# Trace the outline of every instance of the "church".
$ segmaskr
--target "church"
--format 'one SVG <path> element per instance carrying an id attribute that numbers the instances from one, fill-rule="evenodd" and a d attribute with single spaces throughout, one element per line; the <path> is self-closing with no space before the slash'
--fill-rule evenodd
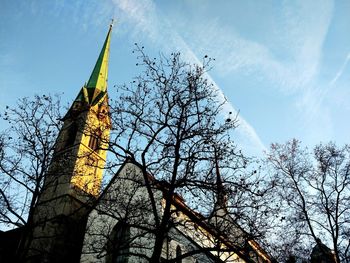
<path id="1" fill-rule="evenodd" d="M 44 182 L 43 190 L 36 205 L 33 215 L 28 216 L 31 227 L 18 230 L 23 238 L 19 238 L 17 243 L 11 244 L 8 254 L 12 249 L 23 262 L 102 262 L 109 263 L 146 262 L 172 262 L 176 263 L 215 262 L 274 262 L 270 255 L 233 220 L 227 211 L 225 194 L 221 193 L 222 183 L 218 164 L 216 163 L 216 184 L 218 191 L 215 204 L 208 218 L 190 208 L 179 194 L 169 192 L 166 183 L 156 180 L 155 176 L 146 172 L 137 162 L 127 159 L 102 192 L 100 191 L 106 159 L 111 122 L 109 110 L 107 87 L 109 53 L 112 29 L 110 25 L 104 44 L 88 82 L 83 86 L 63 120 L 63 126 L 59 133 L 55 146 L 53 158 Z M 161 240 L 154 225 L 159 223 L 153 215 L 154 208 L 161 214 L 165 207 L 165 198 L 170 196 L 171 200 L 169 219 Z M 158 260 L 154 261 L 156 247 L 159 251 Z M 11 256 L 1 257 L 5 261 Z M 152 192 L 151 198 L 148 191 Z"/>

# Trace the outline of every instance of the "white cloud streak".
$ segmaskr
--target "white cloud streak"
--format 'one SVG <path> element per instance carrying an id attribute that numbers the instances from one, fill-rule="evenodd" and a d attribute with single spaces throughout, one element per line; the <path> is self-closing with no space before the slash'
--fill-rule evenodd
<path id="1" fill-rule="evenodd" d="M 312 83 L 318 73 L 319 66 L 322 55 L 322 47 L 332 16 L 333 2 L 327 0 L 320 4 L 313 1 L 305 1 L 285 2 L 280 19 L 274 22 L 279 24 L 277 33 L 267 32 L 267 34 L 274 34 L 269 37 L 270 43 L 261 43 L 256 39 L 249 39 L 240 35 L 237 31 L 232 30 L 232 26 L 228 27 L 218 22 L 214 19 L 203 22 L 205 30 L 201 30 L 197 27 L 186 34 L 192 39 L 193 46 L 200 46 L 201 48 L 214 51 L 213 57 L 217 58 L 217 64 L 221 72 L 225 74 L 231 74 L 237 72 L 243 72 L 250 75 L 256 75 L 269 81 L 279 90 L 288 93 L 302 91 L 304 87 Z"/>
<path id="2" fill-rule="evenodd" d="M 239 34 L 238 31 L 219 23 L 215 19 L 205 22 L 205 31 L 196 28 L 187 33 L 188 39 L 192 39 L 192 46 L 201 46 L 203 50 L 213 50 L 218 62 L 217 67 L 221 73 L 226 75 L 237 74 L 244 74 L 250 78 L 262 81 L 265 85 L 286 95 L 294 94 L 298 99 L 295 104 L 299 117 L 303 123 L 295 129 L 306 130 L 313 135 L 315 128 L 326 137 L 331 133 L 332 123 L 330 112 L 323 104 L 327 91 L 327 85 L 321 85 L 318 80 L 320 68 L 323 56 L 323 45 L 327 35 L 333 14 L 334 4 L 332 0 L 327 0 L 320 2 L 308 1 L 283 1 L 283 7 L 279 17 L 274 23 L 278 29 L 277 32 L 269 31 L 269 42 L 260 42 L 256 38 L 250 39 Z M 348 62 L 348 58 L 333 80 L 335 82 L 343 72 Z"/>
<path id="3" fill-rule="evenodd" d="M 313 129 L 310 123 L 322 123 L 323 127 L 318 133 L 329 134 L 332 129 L 332 122 L 329 110 L 324 107 L 324 99 L 327 94 L 327 85 L 321 85 L 318 81 L 319 73 L 323 56 L 323 46 L 333 16 L 334 0 L 325 0 L 317 3 L 311 0 L 284 1 L 280 10 L 278 19 L 274 20 L 277 30 L 270 32 L 270 42 L 265 42 L 240 35 L 233 25 L 228 26 L 220 22 L 220 19 L 209 17 L 196 23 L 195 19 L 191 17 L 176 17 L 176 19 L 184 19 L 184 21 L 170 21 L 160 13 L 153 1 L 149 0 L 113 0 L 114 5 L 122 12 L 125 19 L 136 36 L 141 35 L 146 38 L 166 52 L 175 47 L 185 55 L 187 60 L 200 63 L 195 54 L 210 52 L 211 56 L 216 58 L 215 69 L 224 76 L 234 74 L 244 74 L 264 83 L 285 95 L 293 94 L 298 99 L 295 103 L 296 111 L 303 122 L 297 129 Z M 258 149 L 265 149 L 264 145 L 252 126 L 240 116 L 240 125 L 237 132 L 239 144 L 245 148 L 254 147 Z M 350 59 L 350 53 L 344 63 L 330 83 L 334 85 L 343 73 Z M 228 102 L 223 111 L 236 113 L 236 111 L 232 104 Z M 210 76 L 208 77 L 215 85 L 221 98 L 225 97 L 222 91 Z"/>
<path id="4" fill-rule="evenodd" d="M 333 86 L 337 81 L 343 73 L 350 59 L 350 54 L 349 52 L 343 64 L 336 74 L 335 73 L 335 77 L 330 81 L 330 85 Z"/>
<path id="5" fill-rule="evenodd" d="M 121 20 L 127 20 L 132 26 L 136 32 L 136 34 L 142 33 L 142 36 L 146 36 L 151 41 L 161 46 L 163 50 L 168 51 L 167 47 L 176 47 L 180 49 L 186 60 L 199 64 L 201 63 L 192 50 L 184 40 L 171 26 L 168 20 L 158 13 L 156 6 L 152 1 L 148 0 L 137 1 L 123 0 L 112 0 L 116 7 L 124 12 L 124 16 Z M 266 148 L 252 126 L 240 116 L 238 118 L 239 126 L 237 129 L 237 143 L 247 152 L 256 154 L 260 154 Z M 226 100 L 222 90 L 208 74 L 208 78 L 214 85 L 214 89 L 217 90 L 219 98 L 225 102 L 223 109 L 223 114 L 230 112 L 234 114 L 237 112 L 231 103 Z"/>

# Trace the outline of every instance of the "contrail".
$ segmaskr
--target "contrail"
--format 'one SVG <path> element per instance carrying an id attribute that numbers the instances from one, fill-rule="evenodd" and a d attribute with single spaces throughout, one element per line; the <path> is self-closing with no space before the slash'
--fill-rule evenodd
<path id="1" fill-rule="evenodd" d="M 202 64 L 201 62 L 184 40 L 171 26 L 168 20 L 162 15 L 157 13 L 157 9 L 153 1 L 147 0 L 141 0 L 137 1 L 129 0 L 114 0 L 113 2 L 115 6 L 126 14 L 128 20 L 130 20 L 136 30 L 140 31 L 147 36 L 148 39 L 155 43 L 167 43 L 167 45 L 161 44 L 166 50 L 170 46 L 180 48 L 186 60 L 191 61 L 197 64 Z M 246 120 L 239 116 L 238 116 L 239 127 L 234 131 L 238 133 L 237 143 L 244 149 L 255 154 L 261 154 L 266 148 L 254 129 Z M 225 118 L 230 111 L 234 114 L 238 112 L 231 103 L 226 99 L 222 90 L 207 72 L 207 79 L 212 82 L 220 100 L 225 103 L 223 107 L 223 111 L 222 113 Z"/>

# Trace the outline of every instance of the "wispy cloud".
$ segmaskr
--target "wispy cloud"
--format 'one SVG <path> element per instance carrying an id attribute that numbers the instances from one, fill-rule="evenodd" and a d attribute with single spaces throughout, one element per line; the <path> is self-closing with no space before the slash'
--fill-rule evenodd
<path id="1" fill-rule="evenodd" d="M 268 41 L 259 39 L 254 33 L 254 39 L 250 39 L 249 34 L 241 35 L 239 30 L 221 23 L 217 18 L 209 19 L 197 27 L 187 29 L 186 39 L 191 47 L 200 47 L 204 50 L 209 50 L 214 52 L 213 56 L 217 59 L 216 67 L 220 73 L 228 76 L 235 74 L 243 74 L 258 81 L 262 81 L 266 86 L 279 92 L 284 96 L 292 95 L 296 98 L 295 105 L 299 118 L 302 122 L 297 129 L 306 129 L 321 128 L 318 133 L 329 134 L 332 129 L 332 123 L 329 110 L 324 107 L 323 100 L 327 92 L 327 87 L 319 83 L 319 74 L 323 56 L 323 46 L 332 20 L 334 5 L 333 0 L 326 0 L 321 2 L 307 1 L 284 1 L 277 19 L 272 22 L 277 29 L 265 33 L 269 35 Z M 348 62 L 348 58 L 336 76 L 335 81 L 341 74 Z M 201 26 L 206 30 L 201 30 Z"/>
<path id="2" fill-rule="evenodd" d="M 305 89 L 298 104 L 297 104 L 300 109 L 305 109 L 304 114 L 304 120 L 305 118 L 304 126 L 318 131 L 316 136 L 314 132 L 312 136 L 317 137 L 317 142 L 332 137 L 334 130 L 333 124 L 334 124 L 331 112 L 331 106 L 338 106 L 338 108 L 341 104 L 344 109 L 349 109 L 348 103 L 349 93 L 348 89 L 343 89 L 336 84 L 346 69 L 350 59 L 350 52 L 334 76 L 329 82 L 309 87 Z"/>
<path id="3" fill-rule="evenodd" d="M 335 88 L 336 90 L 336 84 L 339 79 L 343 74 L 349 62 L 350 58 L 350 54 L 349 52 L 340 68 L 339 69 L 329 83 L 325 83 L 324 85 L 319 86 L 316 88 L 313 86 L 309 88 L 305 89 L 302 99 L 299 103 L 301 103 L 298 105 L 302 107 L 305 105 L 309 105 L 309 109 L 308 114 L 309 120 L 307 121 L 311 121 L 314 116 L 321 115 L 319 114 L 323 112 L 321 108 L 325 100 L 328 96 L 330 91 L 334 91 Z"/>
<path id="4" fill-rule="evenodd" d="M 278 18 L 274 18 L 275 31 L 269 32 L 269 41 L 263 41 L 258 38 L 249 38 L 249 34 L 242 35 L 234 25 L 227 25 L 215 16 L 209 16 L 204 20 L 196 21 L 190 16 L 174 16 L 174 18 L 185 21 L 172 21 L 163 15 L 154 2 L 150 0 L 133 1 L 121 0 L 114 0 L 113 2 L 128 25 L 128 30 L 132 29 L 136 37 L 142 36 L 164 51 L 169 51 L 175 47 L 180 50 L 186 55 L 188 60 L 199 63 L 196 54 L 204 54 L 209 51 L 211 56 L 216 57 L 215 70 L 225 77 L 234 74 L 242 74 L 263 82 L 267 86 L 281 93 L 281 97 L 292 94 L 295 99 L 295 115 L 299 114 L 300 122 L 297 129 L 311 130 L 322 125 L 319 134 L 329 135 L 332 130 L 332 121 L 330 111 L 323 105 L 327 90 L 326 85 L 321 85 L 318 81 L 321 64 L 323 57 L 323 47 L 333 15 L 334 4 L 333 0 L 326 0 L 319 2 L 299 0 L 291 2 L 287 1 L 283 2 L 278 13 Z M 240 124 L 236 134 L 240 145 L 247 148 L 265 149 L 264 145 L 254 129 L 244 118 L 240 117 Z M 334 84 L 343 72 L 349 60 L 348 57 L 332 81 Z M 225 106 L 225 112 L 236 112 L 235 108 L 229 101 Z M 225 97 L 221 89 L 216 85 L 221 97 Z M 210 80 L 215 84 L 214 80 L 209 76 Z"/>
<path id="5" fill-rule="evenodd" d="M 320 4 L 313 1 L 295 1 L 293 2 L 285 2 L 279 16 L 274 22 L 277 26 L 277 32 L 266 32 L 269 36 L 269 41 L 259 41 L 259 39 L 250 39 L 241 35 L 238 30 L 233 29 L 232 25 L 228 26 L 221 23 L 215 18 L 205 21 L 197 27 L 188 29 L 186 34 L 191 46 L 196 46 L 200 47 L 204 50 L 210 50 L 217 59 L 217 65 L 223 74 L 230 74 L 240 72 L 250 75 L 258 76 L 258 78 L 263 78 L 271 83 L 271 87 L 287 93 L 301 91 L 314 80 L 318 73 L 320 61 L 322 57 L 322 47 L 332 17 L 333 1 L 324 1 Z M 199 27 L 206 28 L 202 31 Z"/>
<path id="6" fill-rule="evenodd" d="M 200 61 L 189 46 L 188 44 L 172 26 L 170 22 L 163 16 L 159 13 L 153 1 L 147 0 L 138 1 L 122 0 L 112 0 L 118 9 L 123 11 L 124 15 L 122 19 L 128 20 L 131 25 L 138 34 L 142 33 L 142 37 L 146 37 L 153 42 L 162 47 L 162 50 L 169 51 L 168 47 L 172 48 L 175 47 L 180 50 L 187 60 L 191 61 L 194 63 L 200 63 Z M 259 153 L 266 148 L 252 126 L 245 120 L 241 117 L 239 117 L 239 126 L 237 130 L 238 136 L 238 143 L 248 151 L 251 153 Z M 224 106 L 224 115 L 232 111 L 234 115 L 237 112 L 231 103 L 226 100 L 222 90 L 208 74 L 208 79 L 214 84 L 214 88 L 216 89 L 221 100 L 226 102 Z"/>
<path id="7" fill-rule="evenodd" d="M 343 64 L 337 72 L 334 77 L 330 82 L 330 86 L 333 86 L 337 81 L 343 73 L 350 59 L 350 54 L 349 52 Z"/>

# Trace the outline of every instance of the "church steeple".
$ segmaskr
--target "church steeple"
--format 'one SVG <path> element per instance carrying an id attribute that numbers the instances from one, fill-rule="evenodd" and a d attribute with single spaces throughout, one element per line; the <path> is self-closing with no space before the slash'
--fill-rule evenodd
<path id="1" fill-rule="evenodd" d="M 28 251 L 26 257 L 36 259 L 30 262 L 69 262 L 73 261 L 70 255 L 76 255 L 78 263 L 80 249 L 79 245 L 83 242 L 86 215 L 92 202 L 99 196 L 109 140 L 110 122 L 107 87 L 109 50 L 111 38 L 112 25 L 110 25 L 104 44 L 88 82 L 83 86 L 63 120 L 63 125 L 56 140 L 55 149 L 51 163 L 45 176 L 45 181 L 40 196 L 33 213 L 33 221 L 32 240 L 28 244 Z"/>
<path id="2" fill-rule="evenodd" d="M 81 190 L 89 195 L 97 197 L 99 193 L 106 156 L 106 148 L 108 144 L 110 127 L 110 122 L 107 89 L 108 65 L 111 36 L 113 26 L 111 23 L 101 51 L 88 81 L 81 89 L 76 99 L 64 118 L 64 123 L 57 140 L 55 150 L 55 160 L 51 165 L 49 172 L 51 174 L 56 174 L 51 178 L 57 178 L 60 186 L 68 185 L 59 192 L 60 195 L 65 190 L 73 194 L 72 188 Z M 64 174 L 61 176 L 57 177 L 58 173 Z M 45 194 L 52 194 L 49 190 Z"/>
<path id="3" fill-rule="evenodd" d="M 75 138 L 76 143 L 80 144 L 78 151 L 76 155 L 78 159 L 75 164 L 75 169 L 70 183 L 75 187 L 79 188 L 92 195 L 97 196 L 99 192 L 106 155 L 106 148 L 108 144 L 110 125 L 109 108 L 108 103 L 107 88 L 109 53 L 112 29 L 113 27 L 113 20 L 112 20 L 101 51 L 88 81 L 82 88 L 66 116 L 67 124 L 77 123 L 81 132 L 81 137 L 77 136 Z M 88 165 L 85 163 L 91 163 Z"/>
<path id="4" fill-rule="evenodd" d="M 83 87 L 77 97 L 75 101 L 78 102 L 84 102 L 91 106 L 97 104 L 103 98 L 106 93 L 107 89 L 108 72 L 109 54 L 111 36 L 113 25 L 113 21 L 112 21 L 101 51 L 95 65 L 90 77 L 87 83 Z"/>
<path id="5" fill-rule="evenodd" d="M 217 150 L 215 148 L 215 163 L 216 181 L 216 206 L 222 208 L 226 209 L 227 207 L 227 198 L 226 193 L 222 180 L 219 167 L 219 163 L 217 154 Z"/>
<path id="6" fill-rule="evenodd" d="M 223 184 L 222 178 L 220 173 L 219 164 L 219 158 L 217 150 L 215 146 L 214 147 L 214 165 L 213 170 L 215 170 L 215 178 L 216 176 L 215 188 L 216 198 L 214 206 L 212 211 L 208 218 L 210 223 L 214 225 L 218 230 L 224 230 L 227 224 L 227 220 L 226 218 L 228 214 L 227 193 L 225 188 Z"/>
<path id="7" fill-rule="evenodd" d="M 110 44 L 110 37 L 113 25 L 111 24 L 106 38 L 102 49 L 99 56 L 92 73 L 86 86 L 88 89 L 97 90 L 103 92 L 107 91 L 106 90 L 107 85 L 108 69 L 109 50 Z"/>

